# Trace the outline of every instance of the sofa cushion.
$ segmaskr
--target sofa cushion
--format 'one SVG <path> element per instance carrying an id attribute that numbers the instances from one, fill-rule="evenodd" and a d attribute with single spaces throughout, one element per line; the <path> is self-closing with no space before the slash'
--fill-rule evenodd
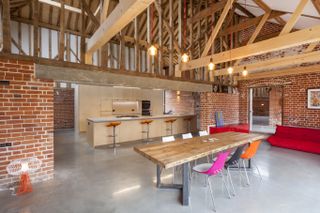
<path id="1" fill-rule="evenodd" d="M 299 139 L 311 141 L 319 141 L 320 143 L 320 131 L 319 129 L 301 128 L 293 127 L 281 126 L 277 126 L 275 136 L 286 138 Z"/>
<path id="2" fill-rule="evenodd" d="M 270 143 L 271 145 L 280 147 L 292 149 L 302 151 L 313 153 L 320 154 L 320 143 L 312 141 L 307 141 L 291 139 L 280 138 L 278 137 L 272 136 L 267 139 Z"/>

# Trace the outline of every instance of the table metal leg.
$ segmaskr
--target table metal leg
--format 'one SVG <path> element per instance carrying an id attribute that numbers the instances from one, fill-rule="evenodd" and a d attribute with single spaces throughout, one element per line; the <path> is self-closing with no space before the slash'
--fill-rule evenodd
<path id="1" fill-rule="evenodd" d="M 189 168 L 188 163 L 184 163 L 183 165 L 182 178 L 182 185 L 183 183 L 182 192 L 182 204 L 185 206 L 189 205 L 189 192 L 190 194 L 189 189 Z"/>

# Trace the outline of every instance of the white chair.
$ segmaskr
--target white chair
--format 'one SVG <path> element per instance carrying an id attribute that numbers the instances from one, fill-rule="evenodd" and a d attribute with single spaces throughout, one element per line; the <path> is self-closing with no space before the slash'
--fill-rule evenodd
<path id="1" fill-rule="evenodd" d="M 206 136 L 210 134 L 205 130 L 203 131 L 199 131 L 199 136 L 201 137 L 202 136 Z"/>
<path id="2" fill-rule="evenodd" d="M 193 138 L 192 134 L 190 133 L 185 133 L 187 134 L 182 134 L 182 138 L 185 139 L 189 139 Z"/>
<path id="3" fill-rule="evenodd" d="M 199 131 L 199 135 L 200 137 L 204 136 L 208 136 L 209 135 L 207 131 L 205 130 L 203 131 Z M 211 161 L 209 156 L 207 156 L 207 160 L 209 164 L 210 162 Z M 213 159 L 213 154 L 212 157 Z"/>
<path id="4" fill-rule="evenodd" d="M 162 142 L 164 143 L 171 142 L 175 141 L 175 137 L 173 136 L 164 136 L 166 137 L 162 137 Z"/>
<path id="5" fill-rule="evenodd" d="M 209 135 L 207 131 L 205 130 L 203 131 L 199 131 L 199 136 L 205 136 Z"/>

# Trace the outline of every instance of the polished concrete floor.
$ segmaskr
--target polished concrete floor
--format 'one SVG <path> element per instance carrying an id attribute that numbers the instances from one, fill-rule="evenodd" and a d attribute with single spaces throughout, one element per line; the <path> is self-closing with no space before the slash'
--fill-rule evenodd
<path id="1" fill-rule="evenodd" d="M 85 135 L 77 135 L 72 132 L 61 132 L 55 134 L 55 179 L 47 182 L 34 184 L 34 192 L 26 195 L 17 197 L 12 195 L 10 191 L 0 191 L 0 213 L 13 213 L 17 212 L 26 213 L 77 213 L 148 212 L 168 212 L 172 213 L 179 212 L 195 212 L 199 213 L 212 212 L 212 205 L 208 189 L 204 187 L 204 182 L 202 177 L 195 175 L 192 180 L 190 206 L 186 207 L 179 203 L 180 192 L 175 190 L 160 190 L 155 187 L 155 168 L 154 164 L 134 152 L 131 144 L 119 148 L 118 155 L 114 156 L 112 151 L 106 148 L 94 149 L 90 148 L 85 141 Z M 320 213 L 320 155 L 316 155 L 307 153 L 272 147 L 265 142 L 260 149 L 255 159 L 256 164 L 260 167 L 263 179 L 261 183 L 255 171 L 250 177 L 252 183 L 250 187 L 241 186 L 237 172 L 233 174 L 237 195 L 231 199 L 227 198 L 219 177 L 212 177 L 216 202 L 217 212 L 224 213 L 238 212 L 245 213 L 299 213 L 303 212 L 314 213 Z M 163 174 L 164 181 L 171 182 L 171 170 Z M 175 180 L 179 182 L 179 172 Z"/>

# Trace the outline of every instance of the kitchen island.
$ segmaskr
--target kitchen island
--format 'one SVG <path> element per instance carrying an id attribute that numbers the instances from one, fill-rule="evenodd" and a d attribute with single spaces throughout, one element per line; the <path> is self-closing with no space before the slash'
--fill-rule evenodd
<path id="1" fill-rule="evenodd" d="M 87 140 L 89 144 L 93 147 L 101 146 L 103 145 L 112 144 L 112 138 L 107 136 L 112 134 L 112 128 L 105 127 L 107 123 L 114 122 L 121 122 L 121 124 L 117 127 L 116 131 L 117 139 L 117 143 L 140 140 L 147 136 L 141 132 L 147 127 L 145 125 L 141 125 L 140 122 L 144 120 L 154 120 L 150 125 L 150 138 L 154 138 L 168 135 L 166 129 L 168 124 L 164 122 L 168 119 L 174 118 L 178 119 L 173 123 L 173 134 L 179 134 L 184 133 L 188 131 L 188 123 L 185 118 L 191 117 L 191 131 L 196 131 L 196 116 L 192 114 L 179 114 L 174 115 L 160 115 L 148 116 L 126 117 L 120 117 L 112 116 L 108 117 L 92 118 L 87 118 Z"/>

